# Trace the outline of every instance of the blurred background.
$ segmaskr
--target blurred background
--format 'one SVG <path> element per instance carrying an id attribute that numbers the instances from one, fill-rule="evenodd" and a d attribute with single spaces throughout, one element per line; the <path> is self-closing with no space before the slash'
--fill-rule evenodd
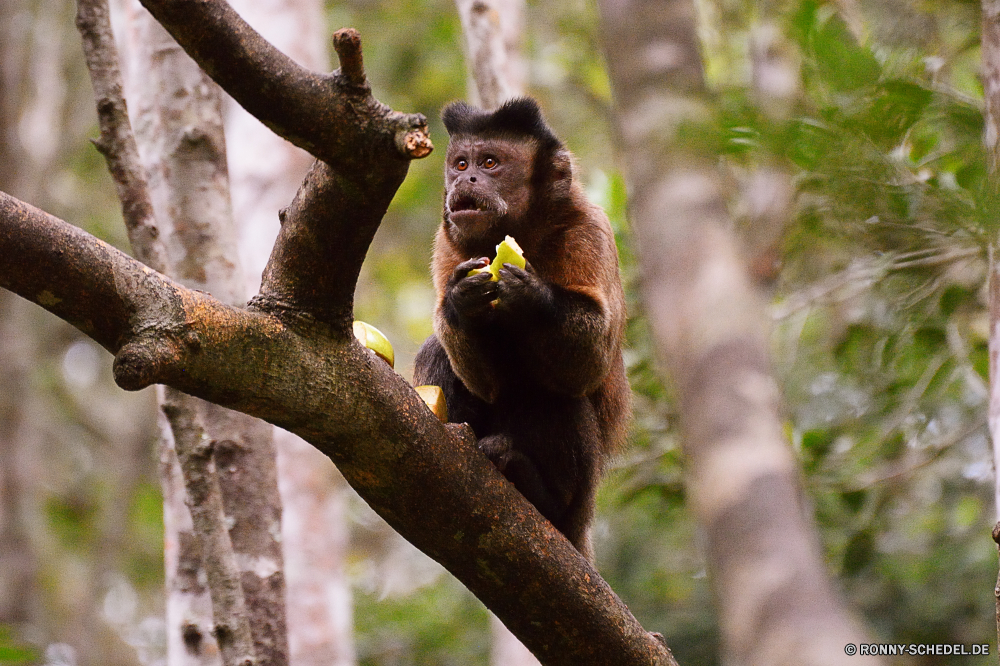
<path id="1" fill-rule="evenodd" d="M 787 420 L 830 570 L 879 643 L 995 643 L 994 601 L 997 559 L 990 532 L 996 518 L 992 456 L 986 430 L 987 246 L 997 237 L 996 204 L 986 182 L 979 55 L 980 4 L 971 0 L 697 1 L 712 114 L 683 132 L 692 147 L 716 156 L 730 186 L 730 204 L 755 277 L 773 291 L 774 361 L 784 389 Z M 0 292 L 0 664 L 165 664 L 162 511 L 157 469 L 155 395 L 149 390 L 130 395 L 113 385 L 110 356 L 72 327 L 7 292 Z M 695 525 L 685 506 L 683 471 L 669 387 L 658 377 L 639 303 L 623 181 L 611 123 L 611 98 L 595 4 L 584 0 L 529 1 L 523 45 L 530 93 L 538 98 L 552 126 L 574 152 L 589 197 L 606 208 L 616 230 L 631 314 L 626 356 L 637 412 L 629 444 L 602 486 L 595 535 L 598 569 L 648 630 L 662 632 L 681 664 L 717 664 L 717 630 Z M 353 25 L 362 35 L 367 72 L 377 98 L 397 110 L 426 114 L 436 152 L 412 164 L 368 255 L 356 298 L 356 316 L 381 328 L 395 345 L 398 372 L 410 378 L 414 353 L 430 331 L 434 297 L 428 271 L 433 233 L 440 219 L 445 133 L 437 116 L 444 103 L 467 96 L 461 22 L 449 0 L 354 0 L 326 6 L 327 32 Z M 97 136 L 95 111 L 69 0 L 1 1 L 0 188 L 127 250 L 118 204 L 103 161 L 87 139 Z M 490 633 L 486 610 L 460 583 L 399 538 L 355 496 L 349 501 L 350 549 L 346 566 L 353 597 L 353 634 L 358 665 L 488 664 Z M 992 664 L 992 656 L 905 663 Z"/>

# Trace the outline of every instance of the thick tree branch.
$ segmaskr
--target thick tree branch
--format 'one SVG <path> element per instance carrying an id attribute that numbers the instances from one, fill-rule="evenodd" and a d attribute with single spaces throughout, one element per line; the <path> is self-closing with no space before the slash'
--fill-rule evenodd
<path id="1" fill-rule="evenodd" d="M 282 226 L 264 274 L 260 293 L 252 302 L 253 308 L 305 323 L 314 321 L 329 325 L 331 331 L 345 339 L 351 336 L 354 291 L 366 252 L 395 192 L 405 175 L 405 166 L 401 169 L 394 165 L 371 166 L 367 168 L 390 171 L 391 182 L 371 186 L 371 179 L 363 174 L 347 175 L 321 161 L 316 161 L 292 203 L 280 213 Z M 355 178 L 364 178 L 370 182 L 360 183 Z"/>
<path id="2" fill-rule="evenodd" d="M 325 323 L 340 337 L 349 337 L 354 288 L 364 255 L 390 202 L 406 174 L 409 160 L 429 154 L 432 148 L 423 115 L 396 113 L 373 98 L 363 70 L 360 38 L 353 29 L 339 30 L 333 41 L 343 68 L 331 75 L 317 74 L 302 68 L 263 39 L 223 0 L 147 0 L 144 5 L 208 74 L 249 111 L 278 134 L 309 151 L 319 159 L 291 206 L 281 213 L 282 227 L 264 277 L 264 285 L 253 306 L 259 310 Z"/>
<path id="3" fill-rule="evenodd" d="M 360 37 L 353 29 L 338 30 L 333 41 L 344 68 L 330 77 L 305 71 L 262 39 L 224 2 L 171 1 L 146 4 L 197 61 L 245 107 L 275 131 L 311 151 L 318 159 L 291 205 L 280 213 L 282 227 L 267 267 L 260 294 L 254 299 L 253 307 L 300 323 L 317 322 L 342 338 L 349 338 L 355 286 L 366 251 L 395 193 L 406 174 L 409 159 L 422 157 L 432 151 L 424 116 L 394 113 L 372 97 L 363 70 Z M 312 133 L 308 142 L 295 141 L 291 127 Z M 244 77 L 258 77 L 250 86 Z M 167 20 L 179 11 L 174 24 Z M 232 51 L 222 46 L 233 41 Z"/>
<path id="4" fill-rule="evenodd" d="M 0 236 L 0 256 L 4 257 L 0 285 L 40 305 L 78 328 L 112 353 L 118 350 L 128 332 L 124 325 L 141 305 L 138 301 L 152 303 L 172 297 L 173 291 L 150 269 L 83 231 L 5 193 L 0 193 L 0 218 L 2 225 Z M 121 289 L 127 290 L 130 285 L 145 285 L 150 290 L 138 298 L 119 291 L 118 279 L 122 281 Z"/>
<path id="5" fill-rule="evenodd" d="M 332 458 L 357 492 L 402 535 L 458 576 L 545 664 L 652 664 L 665 663 L 661 644 L 647 634 L 589 563 L 502 477 L 469 438 L 447 431 L 411 388 L 380 359 L 352 339 L 334 339 L 311 327 L 305 338 L 274 317 L 226 306 L 205 293 L 188 290 L 80 230 L 0 193 L 0 255 L 15 258 L 0 265 L 0 285 L 36 302 L 80 327 L 115 354 L 116 380 L 128 389 L 160 382 L 219 404 L 251 414 L 297 433 Z"/>

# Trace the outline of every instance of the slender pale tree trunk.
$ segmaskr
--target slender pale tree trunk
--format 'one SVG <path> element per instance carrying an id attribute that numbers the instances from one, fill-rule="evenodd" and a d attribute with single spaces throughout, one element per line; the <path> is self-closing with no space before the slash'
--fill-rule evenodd
<path id="1" fill-rule="evenodd" d="M 982 4 L 982 77 L 985 101 L 985 132 L 984 139 L 989 164 L 991 184 L 995 191 L 1000 191 L 997 169 L 1000 164 L 1000 3 L 995 0 L 984 0 Z M 994 444 L 994 458 L 1000 470 L 1000 387 L 1000 308 L 1000 267 L 997 262 L 996 251 L 997 245 L 994 241 L 990 258 L 989 317 L 990 325 L 989 347 L 990 369 L 990 397 L 988 415 L 989 430 Z M 997 509 L 1000 517 L 1000 475 L 998 475 L 995 490 Z"/>
<path id="2" fill-rule="evenodd" d="M 467 65 L 469 76 L 468 96 L 471 103 L 486 109 L 496 108 L 506 100 L 525 93 L 527 67 L 520 50 L 524 28 L 525 0 L 456 0 L 465 38 Z"/>
<path id="3" fill-rule="evenodd" d="M 521 54 L 521 45 L 524 28 L 524 15 L 525 3 L 521 0 L 498 1 L 468 0 L 456 0 L 463 29 L 467 67 L 469 75 L 468 95 L 470 102 L 486 109 L 498 108 L 504 101 L 525 94 L 526 65 Z M 496 616 L 490 613 L 490 626 L 492 635 L 491 666 L 537 666 L 539 662 L 505 626 Z"/>
<path id="4" fill-rule="evenodd" d="M 27 390 L 30 365 L 36 353 L 23 305 L 11 293 L 0 293 L 0 545 L 0 616 L 0 623 L 20 632 L 36 617 L 33 601 L 39 599 L 36 587 L 37 562 L 28 527 L 27 518 L 29 492 L 22 462 L 24 437 L 21 431 L 26 403 L 31 393 Z M 16 19 L 25 12 L 27 3 L 23 0 L 10 0 L 0 4 L 0 189 L 24 196 L 18 189 L 18 166 L 25 158 L 17 130 L 20 113 L 18 94 L 24 77 L 23 55 L 29 42 L 18 37 Z"/>
<path id="5" fill-rule="evenodd" d="M 29 481 L 26 477 L 23 457 L 27 455 L 25 434 L 22 429 L 25 421 L 25 408 L 28 397 L 28 365 L 37 353 L 22 303 L 9 293 L 0 293 L 0 545 L 0 617 L 0 623 L 15 630 L 18 634 L 38 619 L 36 605 L 39 595 L 37 583 L 37 561 L 28 527 Z"/>
<path id="6" fill-rule="evenodd" d="M 284 571 L 281 549 L 281 514 L 271 425 L 167 389 L 160 394 L 167 420 L 161 457 L 166 534 L 168 651 L 170 664 L 214 664 L 220 652 L 224 663 L 241 663 L 245 657 L 276 665 L 288 664 Z M 221 91 L 143 9 L 132 3 L 126 7 L 126 42 L 131 69 L 129 98 L 143 165 L 148 176 L 167 269 L 182 283 L 209 292 L 224 302 L 240 305 L 245 302 L 245 280 L 237 257 L 222 122 Z"/>
<path id="7" fill-rule="evenodd" d="M 784 163 L 763 163 L 743 175 L 737 213 L 743 228 L 740 236 L 750 275 L 759 286 L 770 286 L 777 279 L 781 266 L 781 255 L 785 233 L 792 212 L 795 193 L 791 174 Z M 776 122 L 784 122 L 790 113 L 800 92 L 797 53 L 776 24 L 767 15 L 751 27 L 749 44 L 750 48 L 751 80 L 756 103 L 766 116 Z"/>
<path id="8" fill-rule="evenodd" d="M 734 238 L 714 158 L 685 147 L 676 130 L 684 123 L 703 123 L 708 113 L 692 0 L 602 0 L 601 10 L 621 141 L 629 179 L 629 205 L 642 274 L 643 298 L 659 354 L 676 386 L 688 464 L 688 496 L 705 533 L 705 548 L 722 628 L 724 659 L 728 664 L 878 664 L 878 659 L 850 655 L 848 644 L 859 645 L 866 637 L 844 606 L 827 575 L 814 526 L 803 501 L 796 460 L 782 430 L 780 392 L 769 362 L 770 328 L 763 299 L 752 284 Z"/>
<path id="9" fill-rule="evenodd" d="M 221 663 L 221 655 L 213 632 L 212 603 L 203 565 L 201 547 L 189 510 L 185 503 L 186 493 L 183 476 L 177 457 L 171 425 L 161 410 L 160 478 L 164 501 L 166 614 L 168 666 L 215 666 Z M 155 163 L 157 153 L 154 110 L 163 91 L 147 68 L 154 54 L 176 51 L 168 36 L 136 4 L 126 3 L 123 41 L 127 45 L 123 50 L 126 88 L 137 139 L 149 175 L 152 197 L 159 200 L 161 237 L 168 235 L 172 220 L 169 188 L 163 177 L 165 160 L 161 153 L 159 169 Z M 165 404 L 165 395 L 159 390 L 159 403 Z M 162 260 L 167 264 L 169 253 L 165 252 Z M 169 238 L 163 244 L 169 246 Z"/>
<path id="10" fill-rule="evenodd" d="M 0 625 L 12 630 L 15 643 L 25 641 L 74 659 L 79 664 L 134 665 L 135 653 L 103 612 L 111 588 L 124 581 L 120 574 L 129 501 L 145 462 L 147 437 L 134 420 L 100 412 L 110 387 L 99 374 L 88 381 L 87 399 L 81 400 L 74 386 L 57 373 L 62 352 L 89 347 L 56 320 L 40 315 L 7 294 L 0 295 Z M 88 90 L 69 86 L 79 71 L 71 65 L 79 60 L 79 41 L 72 25 L 73 4 L 64 0 L 12 1 L 0 3 L 0 188 L 52 206 L 55 177 L 67 149 L 62 137 L 92 123 L 93 111 L 77 102 L 87 100 Z M 66 547 L 59 545 L 46 518 L 45 504 L 69 500 L 94 512 L 90 538 Z M 98 469 L 107 469 L 97 485 L 95 476 L 79 467 L 81 453 Z M 134 395 L 122 402 L 141 417 L 148 403 Z M 60 416 L 77 409 L 80 431 L 70 429 Z M 74 470 L 67 476 L 50 474 L 61 467 Z M 50 376 L 52 381 L 38 382 L 41 376 Z"/>
<path id="11" fill-rule="evenodd" d="M 20 56 L 20 60 L 6 61 L 2 65 L 5 69 L 25 65 L 20 89 L 26 91 L 26 103 L 16 122 L 1 130 L 19 137 L 25 149 L 13 175 L 13 185 L 25 196 L 37 201 L 41 197 L 50 181 L 45 177 L 58 154 L 60 138 L 65 128 L 64 115 L 68 81 L 63 69 L 65 62 L 65 30 L 69 27 L 64 23 L 72 14 L 71 6 L 61 0 L 42 0 L 34 13 L 26 3 L 20 6 L 25 12 L 18 21 L 12 20 L 4 28 L 19 31 L 4 48 L 5 56 Z"/>

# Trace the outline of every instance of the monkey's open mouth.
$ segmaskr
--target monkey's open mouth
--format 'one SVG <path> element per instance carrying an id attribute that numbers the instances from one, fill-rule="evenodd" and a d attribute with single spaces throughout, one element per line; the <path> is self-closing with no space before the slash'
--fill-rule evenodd
<path id="1" fill-rule="evenodd" d="M 475 212 L 479 213 L 486 212 L 491 212 L 495 210 L 491 202 L 481 198 L 466 194 L 454 196 L 449 205 L 449 210 L 452 214 L 456 213 Z"/>

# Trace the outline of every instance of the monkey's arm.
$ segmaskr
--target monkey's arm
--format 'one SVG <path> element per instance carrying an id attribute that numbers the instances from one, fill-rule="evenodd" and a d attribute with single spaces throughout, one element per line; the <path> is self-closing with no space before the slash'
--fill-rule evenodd
<path id="1" fill-rule="evenodd" d="M 474 259 L 460 263 L 452 269 L 446 283 L 442 287 L 440 298 L 435 314 L 434 327 L 439 343 L 447 352 L 447 358 L 454 373 L 475 397 L 492 404 L 499 394 L 499 375 L 490 341 L 497 317 L 491 302 L 497 298 L 498 288 L 497 283 L 490 280 L 490 275 L 485 273 L 470 277 L 467 273 L 474 268 L 480 268 L 489 261 Z"/>
<path id="2" fill-rule="evenodd" d="M 489 422 L 489 405 L 471 393 L 455 373 L 446 352 L 436 335 L 431 335 L 423 344 L 415 357 L 413 382 L 414 386 L 426 384 L 438 386 L 443 390 L 448 410 L 448 421 L 454 423 L 468 423 L 477 435 L 481 437 L 486 433 Z"/>
<path id="3" fill-rule="evenodd" d="M 502 289 L 498 307 L 504 315 L 503 325 L 513 338 L 520 341 L 517 348 L 524 369 L 543 386 L 558 393 L 579 396 L 591 394 L 606 377 L 620 345 L 620 338 L 616 333 L 610 309 L 594 296 L 594 290 L 585 288 L 575 289 L 549 284 L 524 270 L 513 267 L 501 272 Z"/>
<path id="4" fill-rule="evenodd" d="M 524 270 L 508 265 L 500 272 L 498 318 L 509 335 L 519 341 L 518 351 L 524 361 L 522 365 L 543 386 L 559 393 L 579 396 L 591 394 L 603 382 L 620 353 L 625 323 L 624 297 L 619 278 L 616 251 L 610 233 L 583 229 L 565 239 L 563 252 L 543 271 Z M 558 283 L 546 277 L 562 278 Z"/>

